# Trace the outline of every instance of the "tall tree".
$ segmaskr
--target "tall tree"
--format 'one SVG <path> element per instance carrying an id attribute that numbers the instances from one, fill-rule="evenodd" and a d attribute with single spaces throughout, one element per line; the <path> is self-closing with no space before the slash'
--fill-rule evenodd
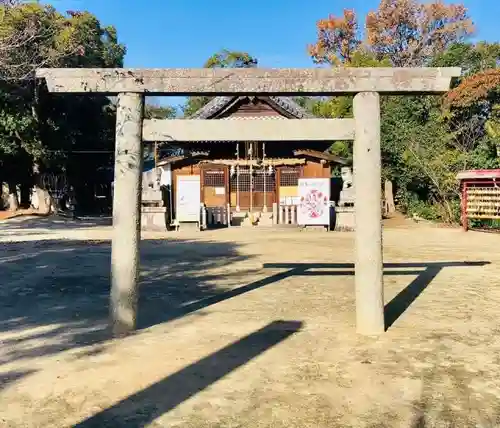
<path id="1" fill-rule="evenodd" d="M 366 16 L 365 34 L 361 33 L 355 11 L 346 9 L 341 17 L 332 16 L 317 22 L 317 42 L 307 47 L 314 63 L 355 67 L 364 66 L 465 66 L 467 75 L 474 73 L 488 65 L 497 64 L 496 47 L 485 44 L 474 46 L 464 42 L 473 31 L 473 24 L 464 6 L 460 4 L 449 4 L 439 0 L 428 2 L 413 0 L 381 0 L 377 9 Z M 442 114 L 440 98 L 435 97 L 381 97 L 383 176 L 395 181 L 401 205 L 409 212 L 416 212 L 428 218 L 443 218 L 451 221 L 457 213 L 457 191 L 455 173 L 466 165 L 478 164 L 478 157 L 473 154 L 481 144 L 484 127 L 479 117 L 469 112 L 454 113 L 453 121 Z M 314 107 L 315 113 L 325 117 L 343 117 L 352 115 L 352 97 L 338 97 L 318 101 Z M 338 142 L 330 149 L 349 157 L 352 148 L 350 144 Z"/>
<path id="2" fill-rule="evenodd" d="M 500 43 L 490 43 L 482 41 L 477 43 L 457 43 L 452 45 L 447 49 L 437 54 L 432 61 L 431 66 L 436 67 L 447 67 L 454 66 L 462 68 L 462 76 L 467 77 L 486 70 L 496 68 L 500 62 Z"/>
<path id="3" fill-rule="evenodd" d="M 164 106 L 157 104 L 151 104 L 147 103 L 145 107 L 144 117 L 147 119 L 174 119 L 177 115 L 177 111 L 175 107 L 169 106 Z"/>
<path id="4" fill-rule="evenodd" d="M 455 43 L 463 41 L 473 32 L 474 28 L 473 24 L 467 13 L 467 9 L 461 4 L 446 4 L 441 0 L 437 0 L 427 3 L 416 0 L 381 0 L 378 9 L 369 13 L 366 18 L 367 40 L 370 50 L 374 52 L 378 58 L 390 58 L 394 66 L 404 67 L 428 65 L 434 56 Z"/>
<path id="5" fill-rule="evenodd" d="M 455 125 L 455 132 L 460 141 L 468 141 L 470 124 L 474 124 L 476 135 L 479 131 L 479 136 L 470 149 L 475 167 L 486 168 L 500 168 L 500 69 L 496 68 L 478 72 L 467 77 L 455 88 L 446 95 L 446 105 L 449 109 L 448 119 Z"/>
<path id="6" fill-rule="evenodd" d="M 246 52 L 238 51 L 232 51 L 225 49 L 223 49 L 210 57 L 204 64 L 204 68 L 249 68 L 256 67 L 258 64 L 258 60 Z"/>
<path id="7" fill-rule="evenodd" d="M 473 24 L 467 13 L 467 9 L 462 4 L 446 4 L 440 0 L 424 3 L 417 0 L 381 0 L 377 10 L 368 13 L 365 21 L 366 33 L 363 40 L 355 10 L 345 9 L 342 18 L 332 15 L 317 22 L 317 41 L 308 47 L 312 59 L 317 63 L 326 63 L 334 65 L 351 65 L 354 53 L 358 50 L 365 50 L 372 53 L 377 60 L 389 59 L 394 66 L 418 66 L 428 64 L 436 54 L 445 50 L 451 45 L 465 40 L 474 30 Z"/>
<path id="8" fill-rule="evenodd" d="M 0 22 L 0 161 L 4 175 L 3 179 L 11 183 L 10 188 L 16 183 L 30 184 L 26 181 L 33 163 L 50 165 L 67 170 L 71 166 L 74 173 L 81 173 L 75 168 L 92 168 L 92 162 L 77 161 L 66 154 L 71 151 L 97 148 L 101 150 L 112 149 L 114 134 L 112 125 L 114 109 L 107 98 L 70 96 L 44 97 L 42 109 L 38 109 L 38 92 L 33 72 L 39 67 L 122 67 L 125 47 L 117 41 L 116 30 L 112 27 L 103 27 L 95 16 L 87 12 L 69 12 L 65 15 L 58 13 L 53 7 L 34 3 L 19 3 L 0 5 L 0 13 L 4 19 Z"/>
<path id="9" fill-rule="evenodd" d="M 223 49 L 208 58 L 204 65 L 204 68 L 252 68 L 258 66 L 258 60 L 245 52 Z M 198 96 L 194 97 L 189 97 L 183 109 L 183 113 L 186 118 L 192 115 L 210 101 L 212 97 L 202 96 Z"/>
<path id="10" fill-rule="evenodd" d="M 480 101 L 487 100 L 498 101 L 500 94 L 500 69 L 496 68 L 494 69 L 490 69 L 472 75 L 464 79 L 461 84 L 447 94 L 447 102 L 453 106 L 460 107 L 468 107 Z"/>
<path id="11" fill-rule="evenodd" d="M 350 9 L 344 9 L 343 16 L 339 17 L 331 14 L 328 18 L 319 20 L 316 25 L 317 27 L 317 40 L 315 44 L 308 45 L 308 51 L 314 62 L 320 64 L 328 63 L 336 66 L 346 64 L 350 64 L 354 54 L 359 48 L 362 43 L 360 39 L 357 16 L 354 10 Z"/>

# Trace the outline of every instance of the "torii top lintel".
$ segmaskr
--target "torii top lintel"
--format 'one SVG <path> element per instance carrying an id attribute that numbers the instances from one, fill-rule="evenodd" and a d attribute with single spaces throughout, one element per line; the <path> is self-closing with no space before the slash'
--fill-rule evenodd
<path id="1" fill-rule="evenodd" d="M 376 92 L 388 94 L 443 93 L 449 90 L 452 78 L 461 76 L 461 68 L 348 68 L 274 69 L 255 68 L 247 69 L 139 69 L 113 68 L 105 69 L 67 68 L 65 69 L 39 69 L 36 77 L 45 79 L 49 92 L 60 93 L 100 93 L 104 95 L 115 95 L 119 93 L 145 93 L 153 95 L 229 95 L 240 94 L 297 95 L 298 93 L 306 95 L 343 95 L 364 92 Z"/>

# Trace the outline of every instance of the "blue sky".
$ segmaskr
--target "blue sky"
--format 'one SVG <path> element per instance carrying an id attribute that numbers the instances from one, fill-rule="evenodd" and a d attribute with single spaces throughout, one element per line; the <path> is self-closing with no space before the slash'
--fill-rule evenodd
<path id="1" fill-rule="evenodd" d="M 88 10 L 96 15 L 103 24 L 112 24 L 117 28 L 120 39 L 127 47 L 126 67 L 200 67 L 208 56 L 222 48 L 247 51 L 258 58 L 261 67 L 307 67 L 312 65 L 306 53 L 306 45 L 315 40 L 315 21 L 332 13 L 339 13 L 346 7 L 355 9 L 360 15 L 377 6 L 379 0 L 309 0 L 143 0 L 53 0 L 49 2 L 60 10 Z M 498 39 L 498 18 L 500 14 L 500 0 L 465 0 L 465 4 L 469 9 L 478 29 L 477 38 L 491 40 Z"/>
<path id="2" fill-rule="evenodd" d="M 87 10 L 95 14 L 104 25 L 113 24 L 117 29 L 120 40 L 127 45 L 126 67 L 200 67 L 209 56 L 222 48 L 245 51 L 258 58 L 260 67 L 310 67 L 312 63 L 306 52 L 306 45 L 315 41 L 315 24 L 318 19 L 325 17 L 330 13 L 339 14 L 343 8 L 354 8 L 361 16 L 378 5 L 379 0 L 353 0 L 347 1 L 319 0 L 143 0 L 54 0 L 48 1 L 61 11 L 72 10 Z M 500 0 L 464 0 L 477 26 L 477 39 L 497 40 L 498 18 L 500 14 Z"/>

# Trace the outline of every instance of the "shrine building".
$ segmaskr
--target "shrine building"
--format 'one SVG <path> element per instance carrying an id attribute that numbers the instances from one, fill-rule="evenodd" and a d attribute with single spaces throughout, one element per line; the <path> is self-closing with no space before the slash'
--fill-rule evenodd
<path id="1" fill-rule="evenodd" d="M 333 141 L 238 141 L 203 141 L 189 142 L 175 141 L 164 156 L 158 156 L 155 169 L 143 174 L 143 206 L 156 198 L 151 194 L 163 188 L 167 221 L 171 224 L 195 223 L 200 221 L 200 207 L 205 210 L 205 225 L 264 225 L 297 224 L 297 208 L 299 204 L 299 179 L 318 178 L 329 179 L 332 186 L 332 171 L 335 166 L 342 167 L 343 171 L 350 171 L 349 160 L 327 153 Z M 188 119 L 237 121 L 264 120 L 313 119 L 312 115 L 289 97 L 273 96 L 217 96 Z M 328 198 L 334 200 L 339 194 L 334 183 L 328 194 Z M 143 214 L 143 224 L 159 223 L 148 218 Z"/>

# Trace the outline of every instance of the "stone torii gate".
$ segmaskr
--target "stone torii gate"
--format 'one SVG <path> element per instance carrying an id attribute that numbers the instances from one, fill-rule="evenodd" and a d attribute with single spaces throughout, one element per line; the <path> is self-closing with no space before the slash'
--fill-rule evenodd
<path id="1" fill-rule="evenodd" d="M 452 78 L 461 76 L 461 68 L 351 68 L 317 69 L 39 69 L 36 76 L 45 80 L 48 90 L 54 93 L 99 93 L 103 95 L 118 96 L 117 109 L 115 161 L 115 186 L 113 206 L 112 277 L 110 309 L 113 332 L 119 336 L 136 328 L 139 262 L 142 144 L 144 140 L 196 141 L 200 140 L 331 140 L 340 138 L 351 139 L 354 135 L 354 172 L 356 185 L 355 282 L 357 331 L 365 335 L 377 335 L 385 332 L 384 315 L 381 204 L 380 94 L 439 94 L 448 91 Z M 188 120 L 143 121 L 144 95 L 259 95 L 354 95 L 354 119 L 309 119 L 280 121 L 244 122 Z"/>

